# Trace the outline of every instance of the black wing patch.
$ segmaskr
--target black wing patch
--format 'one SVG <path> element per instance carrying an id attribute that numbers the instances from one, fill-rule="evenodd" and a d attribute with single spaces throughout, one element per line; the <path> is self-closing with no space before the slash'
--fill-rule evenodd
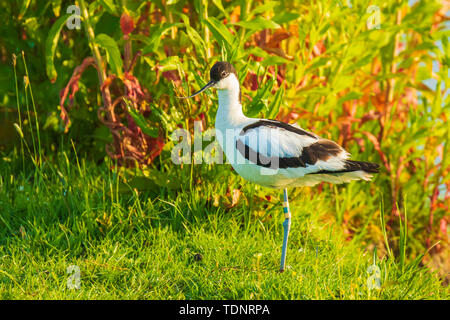
<path id="1" fill-rule="evenodd" d="M 267 168 L 277 169 L 281 169 L 301 167 L 306 167 L 305 163 L 304 163 L 300 157 L 268 157 L 254 150 L 247 145 L 242 142 L 241 140 L 237 139 L 236 143 L 236 147 L 243 157 L 259 166 Z"/>
<path id="2" fill-rule="evenodd" d="M 244 135 L 248 130 L 256 128 L 261 126 L 281 128 L 294 133 L 301 135 L 305 135 L 315 139 L 319 138 L 318 137 L 312 133 L 306 131 L 283 122 L 275 120 L 260 120 L 247 126 L 243 128 L 240 134 L 240 135 Z"/>
<path id="3" fill-rule="evenodd" d="M 236 147 L 243 157 L 256 164 L 263 167 L 275 169 L 281 169 L 302 167 L 306 167 L 306 164 L 313 165 L 319 160 L 325 161 L 331 157 L 339 154 L 343 149 L 333 142 L 328 140 L 321 140 L 303 148 L 300 156 L 296 157 L 268 157 L 254 150 L 237 138 Z"/>
<path id="4" fill-rule="evenodd" d="M 341 147 L 332 141 L 328 140 L 320 140 L 314 143 L 307 147 L 303 148 L 301 157 L 303 158 L 305 162 L 311 164 L 315 164 L 319 160 L 326 161 L 330 158 L 336 156 L 344 150 Z"/>

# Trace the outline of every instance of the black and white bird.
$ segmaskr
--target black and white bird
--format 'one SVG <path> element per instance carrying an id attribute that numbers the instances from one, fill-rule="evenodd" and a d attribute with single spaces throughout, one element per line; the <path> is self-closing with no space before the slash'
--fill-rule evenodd
<path id="1" fill-rule="evenodd" d="M 265 187 L 284 189 L 284 208 L 285 220 L 283 224 L 284 234 L 280 271 L 284 271 L 291 216 L 289 209 L 287 187 L 311 186 L 324 182 L 339 184 L 355 180 L 370 180 L 373 174 L 378 172 L 379 164 L 350 160 L 350 154 L 333 141 L 322 138 L 295 125 L 291 125 L 280 121 L 246 117 L 242 110 L 240 86 L 235 68 L 229 62 L 216 62 L 210 71 L 210 81 L 199 91 L 185 98 L 191 98 L 211 87 L 218 89 L 219 105 L 215 121 L 216 137 L 228 160 L 237 173 L 247 180 Z"/>

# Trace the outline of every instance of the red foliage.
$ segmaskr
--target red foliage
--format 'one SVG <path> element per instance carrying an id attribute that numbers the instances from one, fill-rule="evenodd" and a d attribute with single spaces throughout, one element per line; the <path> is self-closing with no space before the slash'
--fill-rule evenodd
<path id="1" fill-rule="evenodd" d="M 125 36 L 131 33 L 134 29 L 134 22 L 132 18 L 125 12 L 124 12 L 121 17 L 120 20 L 120 24 L 122 32 Z"/>

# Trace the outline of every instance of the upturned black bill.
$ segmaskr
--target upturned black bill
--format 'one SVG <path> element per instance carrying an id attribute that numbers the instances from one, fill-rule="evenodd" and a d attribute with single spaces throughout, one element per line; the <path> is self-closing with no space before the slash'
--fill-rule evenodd
<path id="1" fill-rule="evenodd" d="M 199 94 L 209 88 L 213 86 L 216 82 L 213 80 L 211 80 L 211 81 L 207 83 L 204 87 L 195 93 L 187 97 L 180 97 L 178 98 L 184 99 L 191 98 Z"/>

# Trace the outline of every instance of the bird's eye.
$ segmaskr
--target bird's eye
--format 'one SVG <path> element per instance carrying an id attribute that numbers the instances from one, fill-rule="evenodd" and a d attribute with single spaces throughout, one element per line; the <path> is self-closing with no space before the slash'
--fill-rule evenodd
<path id="1" fill-rule="evenodd" d="M 227 72 L 225 71 L 224 70 L 221 74 L 222 78 L 223 77 L 227 76 Z"/>

